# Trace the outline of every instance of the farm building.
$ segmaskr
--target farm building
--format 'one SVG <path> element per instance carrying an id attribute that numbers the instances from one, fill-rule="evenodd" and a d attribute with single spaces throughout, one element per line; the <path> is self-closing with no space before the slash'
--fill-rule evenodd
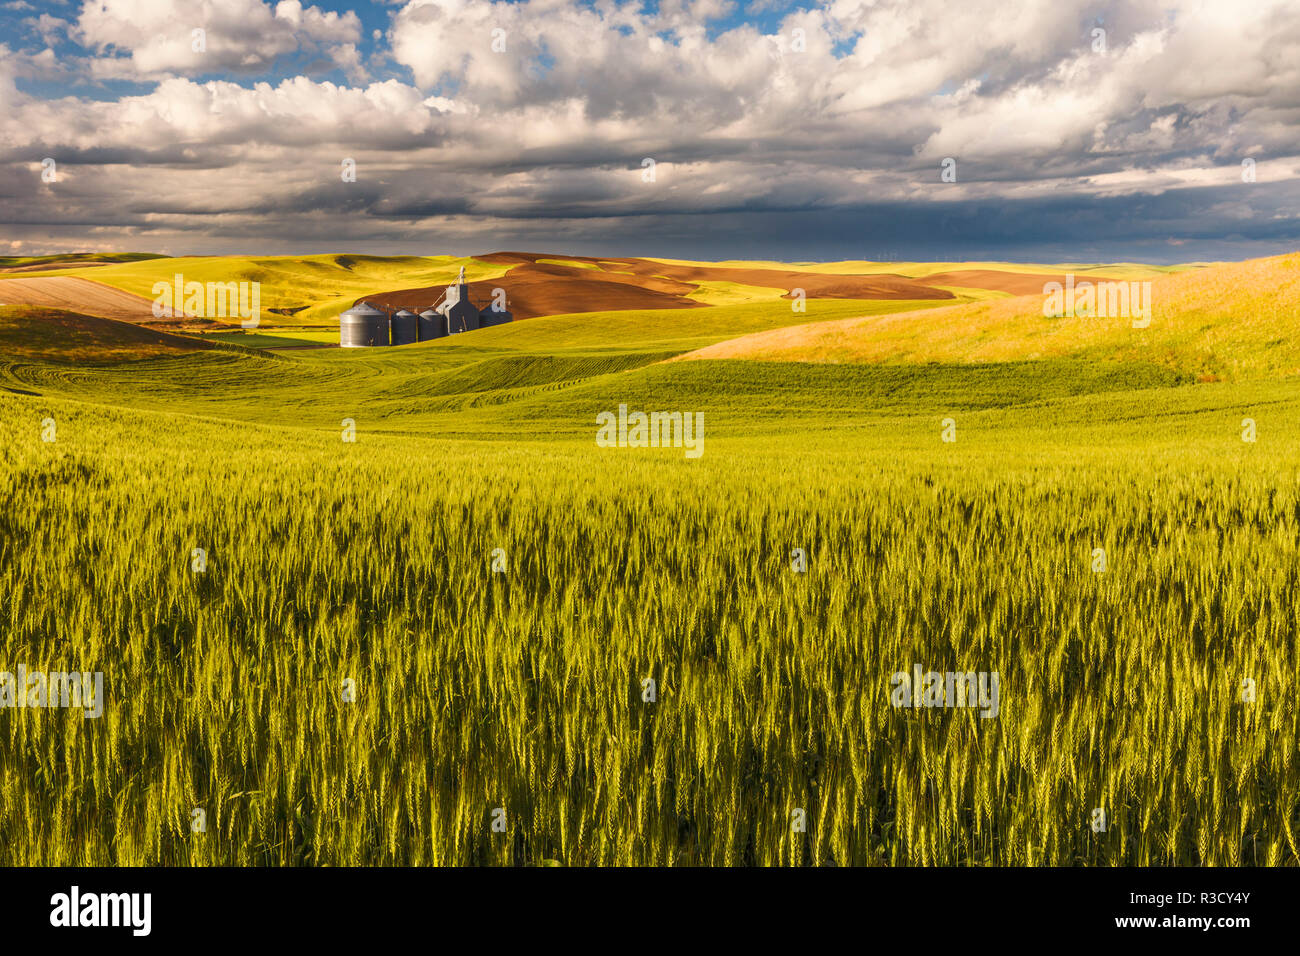
<path id="1" fill-rule="evenodd" d="M 510 312 L 489 307 L 480 309 L 472 302 L 462 266 L 456 283 L 447 287 L 438 301 L 418 315 L 405 309 L 394 312 L 376 307 L 368 302 L 358 303 L 340 315 L 340 346 L 346 348 L 412 344 L 513 321 Z"/>

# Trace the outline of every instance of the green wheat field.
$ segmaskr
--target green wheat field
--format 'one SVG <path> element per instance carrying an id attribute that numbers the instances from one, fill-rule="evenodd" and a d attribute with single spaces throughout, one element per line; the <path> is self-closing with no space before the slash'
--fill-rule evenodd
<path id="1" fill-rule="evenodd" d="M 131 360 L 67 361 L 43 341 L 39 310 L 0 308 L 0 670 L 103 671 L 104 714 L 92 719 L 73 709 L 0 709 L 0 862 L 16 865 L 1090 865 L 1296 865 L 1299 861 L 1300 396 L 1293 296 L 1235 338 L 1236 311 L 1214 307 L 1163 339 L 1160 321 L 1119 350 L 1089 339 L 1086 352 L 1027 350 L 1004 361 L 930 361 L 914 350 L 877 363 L 670 358 L 751 332 L 914 308 L 917 304 L 814 301 L 800 317 L 785 303 L 541 318 L 402 349 L 274 351 L 176 336 Z M 597 447 L 596 415 L 619 408 L 704 413 L 704 451 Z M 890 677 L 913 669 L 999 673 L 1000 710 L 894 708 Z M 1300 256 L 1269 260 L 1295 290 Z M 1246 295 L 1229 274 L 1222 295 Z"/>

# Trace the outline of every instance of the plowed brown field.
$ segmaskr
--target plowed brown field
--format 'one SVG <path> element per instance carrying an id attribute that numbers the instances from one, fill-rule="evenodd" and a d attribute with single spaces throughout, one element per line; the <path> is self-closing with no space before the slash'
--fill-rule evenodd
<path id="1" fill-rule="evenodd" d="M 705 303 L 688 297 L 704 282 L 722 282 L 780 290 L 788 298 L 797 287 L 810 298 L 917 300 L 953 299 L 953 294 L 934 283 L 892 274 L 836 275 L 778 269 L 717 267 L 706 264 L 681 265 L 636 258 L 600 258 L 513 252 L 501 252 L 474 257 L 481 261 L 512 266 L 504 277 L 469 284 L 471 297 L 480 306 L 488 305 L 496 288 L 506 289 L 509 308 L 515 319 L 580 312 L 709 307 Z M 404 308 L 419 312 L 433 305 L 443 293 L 443 286 L 393 291 L 359 298 L 387 308 Z M 556 259 L 585 265 L 567 265 L 544 261 Z"/>
<path id="2" fill-rule="evenodd" d="M 0 278 L 0 305 L 23 305 L 65 310 L 72 312 L 133 323 L 166 324 L 153 316 L 151 300 L 86 279 L 66 276 L 42 277 Z"/>

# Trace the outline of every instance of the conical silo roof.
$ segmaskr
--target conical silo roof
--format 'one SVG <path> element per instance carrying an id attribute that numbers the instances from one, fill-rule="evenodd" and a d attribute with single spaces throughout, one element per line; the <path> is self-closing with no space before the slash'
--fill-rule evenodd
<path id="1" fill-rule="evenodd" d="M 377 308 L 370 303 L 362 301 L 340 314 L 342 315 L 361 316 L 386 316 L 387 313 Z"/>

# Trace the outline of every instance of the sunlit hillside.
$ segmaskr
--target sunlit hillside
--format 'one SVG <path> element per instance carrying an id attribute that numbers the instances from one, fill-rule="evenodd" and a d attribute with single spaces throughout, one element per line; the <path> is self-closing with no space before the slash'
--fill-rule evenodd
<path id="1" fill-rule="evenodd" d="M 1208 379 L 1300 373 L 1300 253 L 1158 276 L 1150 281 L 1150 321 L 1127 317 L 1044 317 L 1045 294 L 963 304 L 915 312 L 807 324 L 753 334 L 700 349 L 684 359 L 746 359 L 793 362 L 995 362 L 1067 357 L 1098 360 L 1155 362 Z"/>
<path id="2" fill-rule="evenodd" d="M 357 298 L 397 287 L 446 284 L 454 280 L 463 265 L 470 281 L 502 276 L 506 268 L 465 257 L 385 257 L 337 254 L 333 255 L 250 257 L 228 256 L 161 258 L 92 267 L 43 271 L 41 276 L 74 275 L 152 299 L 155 282 L 173 282 L 175 274 L 183 274 L 185 282 L 259 282 L 262 310 L 293 310 L 291 315 L 266 314 L 266 324 L 310 325 L 334 322 Z"/>

